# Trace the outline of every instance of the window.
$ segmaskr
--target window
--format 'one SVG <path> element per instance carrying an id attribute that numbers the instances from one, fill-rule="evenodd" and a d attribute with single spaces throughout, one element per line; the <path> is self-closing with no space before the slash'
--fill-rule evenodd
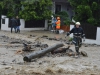
<path id="1" fill-rule="evenodd" d="M 56 14 L 61 11 L 61 5 L 56 5 L 55 14 Z"/>
<path id="2" fill-rule="evenodd" d="M 2 19 L 2 24 L 5 24 L 5 19 Z"/>

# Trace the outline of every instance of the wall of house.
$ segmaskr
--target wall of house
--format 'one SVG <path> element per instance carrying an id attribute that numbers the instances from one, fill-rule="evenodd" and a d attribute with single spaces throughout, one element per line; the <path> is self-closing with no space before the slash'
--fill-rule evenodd
<path id="1" fill-rule="evenodd" d="M 8 26 L 9 22 L 9 18 L 4 18 L 7 16 L 2 15 L 1 18 L 2 18 L 1 21 L 1 30 L 11 31 L 10 30 L 12 29 Z M 25 20 L 24 19 L 20 19 L 21 24 L 20 29 L 23 30 L 28 30 L 26 31 L 35 30 L 42 30 L 47 29 L 47 20 L 45 20 L 45 27 L 43 28 L 25 28 Z M 5 24 L 2 24 L 2 19 L 5 19 Z"/>
<path id="2" fill-rule="evenodd" d="M 72 9 L 70 5 L 69 7 L 69 4 L 62 2 L 55 2 L 55 5 L 58 5 L 56 4 L 61 5 L 61 11 L 66 11 L 68 14 L 70 19 L 72 19 L 72 17 L 74 14 L 73 10 Z M 53 12 L 55 10 L 54 8 Z"/>
<path id="3" fill-rule="evenodd" d="M 82 43 L 92 44 L 96 44 L 100 45 L 100 27 L 97 27 L 97 29 L 96 40 L 89 39 L 85 39 L 85 42 Z M 74 26 L 75 25 L 70 25 L 70 31 Z M 73 34 L 71 34 L 70 36 L 72 39 L 73 35 Z"/>
<path id="4" fill-rule="evenodd" d="M 55 14 L 55 2 L 53 2 L 52 7 L 52 13 Z"/>
<path id="5" fill-rule="evenodd" d="M 70 20 L 74 14 L 74 12 L 73 12 L 71 7 L 65 3 L 62 3 L 62 9 L 61 7 L 62 11 L 66 11 L 68 13 Z"/>

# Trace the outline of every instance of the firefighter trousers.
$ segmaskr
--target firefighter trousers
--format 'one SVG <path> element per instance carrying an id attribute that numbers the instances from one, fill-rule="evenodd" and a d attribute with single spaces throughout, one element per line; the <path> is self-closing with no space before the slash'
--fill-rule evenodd
<path id="1" fill-rule="evenodd" d="M 81 37 L 74 37 L 72 42 L 74 43 L 75 47 L 75 49 L 78 55 L 79 55 L 79 48 L 80 48 L 82 44 L 82 40 Z"/>

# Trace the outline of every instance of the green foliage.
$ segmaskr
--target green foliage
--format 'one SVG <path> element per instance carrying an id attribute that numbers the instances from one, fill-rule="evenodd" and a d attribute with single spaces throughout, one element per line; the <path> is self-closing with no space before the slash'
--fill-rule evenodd
<path id="1" fill-rule="evenodd" d="M 61 16 L 65 18 L 65 17 L 68 17 L 68 15 L 66 11 L 62 11 L 57 13 L 57 15 Z M 65 17 L 64 16 L 65 16 Z"/>
<path id="2" fill-rule="evenodd" d="M 75 13 L 74 19 L 77 21 L 84 22 L 82 23 L 86 22 L 84 23 L 89 23 L 93 25 L 99 25 L 100 21 L 99 22 L 100 14 L 100 1 L 98 0 L 68 0 L 73 8 L 75 12 Z"/>
<path id="3" fill-rule="evenodd" d="M 26 20 L 35 19 L 39 20 L 40 19 L 45 19 L 50 17 L 52 13 L 51 12 L 49 9 L 49 8 L 52 4 L 51 0 L 37 0 L 39 1 L 34 1 L 28 2 L 24 1 L 26 2 L 21 2 L 22 6 L 23 4 L 24 9 L 19 12 L 21 13 L 19 13 L 21 17 L 25 19 Z"/>
<path id="4" fill-rule="evenodd" d="M 19 11 L 17 11 L 20 7 L 20 2 L 18 5 L 18 1 L 20 0 L 2 0 L 1 2 L 0 0 L 0 5 L 2 8 L 2 14 L 9 16 L 7 17 L 11 17 L 19 14 L 17 12 Z"/>
<path id="5" fill-rule="evenodd" d="M 4 15 L 8 15 L 6 16 L 10 17 L 18 15 L 21 17 L 19 18 L 22 18 L 26 20 L 28 20 L 37 19 L 37 20 L 49 18 L 50 17 L 52 13 L 50 9 L 49 11 L 49 7 L 51 7 L 52 3 L 52 1 L 50 0 L 3 0 L 1 1 L 0 2 L 0 6 L 1 6 L 3 10 L 2 11 L 5 9 L 7 10 L 7 13 Z"/>
<path id="6" fill-rule="evenodd" d="M 72 41 L 73 39 L 74 38 L 69 38 L 69 41 Z"/>
<path id="7" fill-rule="evenodd" d="M 96 24 L 97 24 L 96 20 L 92 17 L 88 19 L 87 18 L 88 23 L 93 24 L 91 25 Z"/>
<path id="8" fill-rule="evenodd" d="M 57 12 L 59 13 L 55 14 L 56 18 L 58 15 L 60 17 L 62 21 L 61 20 L 62 24 L 66 25 L 70 25 L 71 21 L 68 17 L 68 13 L 65 11 L 60 11 L 62 12 Z"/>
<path id="9" fill-rule="evenodd" d="M 73 22 L 68 18 L 67 18 L 63 21 L 64 23 L 64 25 L 68 25 L 68 26 Z"/>
<path id="10" fill-rule="evenodd" d="M 96 10 L 98 5 L 96 2 L 93 2 L 91 8 L 93 9 L 91 10 Z"/>

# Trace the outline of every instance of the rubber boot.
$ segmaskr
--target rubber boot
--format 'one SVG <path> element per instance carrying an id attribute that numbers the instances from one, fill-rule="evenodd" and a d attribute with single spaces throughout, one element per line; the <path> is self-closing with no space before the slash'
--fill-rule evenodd
<path id="1" fill-rule="evenodd" d="M 79 51 L 79 47 L 75 47 L 76 53 L 76 57 L 78 58 L 80 54 Z"/>
<path id="2" fill-rule="evenodd" d="M 76 50 L 77 55 L 81 54 L 79 52 L 79 50 Z"/>

